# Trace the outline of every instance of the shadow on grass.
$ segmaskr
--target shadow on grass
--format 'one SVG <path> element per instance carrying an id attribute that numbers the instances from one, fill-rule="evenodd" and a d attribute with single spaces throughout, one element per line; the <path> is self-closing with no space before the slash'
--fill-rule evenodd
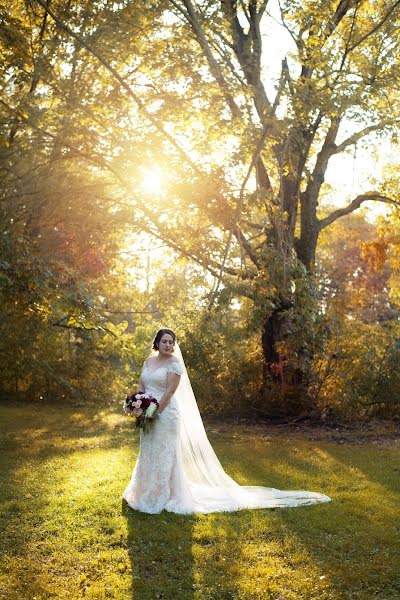
<path id="1" fill-rule="evenodd" d="M 277 509 L 273 517 L 278 527 L 286 531 L 285 538 L 292 541 L 291 556 L 302 554 L 304 563 L 297 561 L 297 570 L 314 571 L 315 584 L 320 585 L 320 598 L 326 597 L 329 585 L 334 598 L 341 598 L 344 590 L 349 598 L 369 598 L 377 596 L 389 599 L 398 597 L 400 587 L 397 572 L 396 542 L 395 538 L 398 525 L 398 510 L 396 493 L 398 489 L 395 465 L 394 450 L 382 448 L 372 452 L 370 447 L 350 447 L 310 443 L 296 444 L 292 447 L 288 441 L 278 448 L 272 447 L 263 452 L 258 442 L 249 443 L 245 456 L 228 464 L 227 470 L 241 483 L 264 485 L 281 489 L 305 489 L 325 493 L 333 498 L 331 503 L 286 509 Z M 317 598 L 316 591 L 301 592 L 299 587 L 298 598 Z M 273 548 L 279 547 L 279 539 L 272 531 L 269 538 Z M 253 513 L 252 520 L 258 520 L 263 511 Z M 258 461 L 252 461 L 251 456 L 258 456 Z"/>
<path id="2" fill-rule="evenodd" d="M 124 474 L 124 453 L 121 448 L 135 445 L 129 421 L 122 421 L 122 425 L 117 427 L 95 411 L 89 411 L 84 415 L 71 408 L 61 409 L 52 407 L 2 406 L 0 416 L 0 449 L 2 453 L 0 476 L 1 489 L 0 498 L 0 550 L 2 558 L 2 575 L 0 579 L 0 596 L 11 600 L 57 597 L 57 593 L 68 593 L 72 599 L 94 594 L 97 598 L 104 592 L 101 588 L 107 585 L 123 590 L 125 573 L 119 573 L 118 564 L 123 560 L 124 548 L 121 543 L 118 520 L 123 524 L 123 519 L 115 511 L 116 488 Z M 100 591 L 98 596 L 94 590 L 95 586 Z"/>
<path id="3" fill-rule="evenodd" d="M 246 552 L 249 542 L 249 536 L 248 521 L 252 511 L 243 510 L 235 512 L 224 512 L 205 515 L 197 515 L 197 522 L 194 532 L 192 553 L 194 558 L 194 568 L 196 585 L 199 595 L 195 597 L 207 600 L 221 599 L 225 600 L 260 599 L 266 600 L 271 597 L 263 591 L 262 595 L 258 594 L 256 585 L 250 574 L 251 564 L 248 560 Z M 241 584 L 243 577 L 247 582 L 251 590 L 243 591 Z M 258 534 L 253 540 L 258 548 Z"/>
<path id="4" fill-rule="evenodd" d="M 17 406 L 1 406 L 1 417 L 0 426 L 4 425 L 0 441 L 0 449 L 13 452 L 20 457 L 20 462 L 24 457 L 33 458 L 44 458 L 48 456 L 67 454 L 81 450 L 91 450 L 99 448 L 104 450 L 118 448 L 132 440 L 134 427 L 132 420 L 123 415 L 101 411 L 92 408 L 78 411 L 71 407 L 64 408 L 48 406 L 29 407 Z M 12 427 L 8 427 L 11 421 Z"/>
<path id="5" fill-rule="evenodd" d="M 122 504 L 122 512 L 126 518 L 128 530 L 128 550 L 131 562 L 132 574 L 132 588 L 133 598 L 142 600 L 177 599 L 189 599 L 194 597 L 193 559 L 192 550 L 193 526 L 196 518 L 186 515 L 177 515 L 164 511 L 160 514 L 156 515 L 145 514 L 130 508 L 123 499 Z"/>

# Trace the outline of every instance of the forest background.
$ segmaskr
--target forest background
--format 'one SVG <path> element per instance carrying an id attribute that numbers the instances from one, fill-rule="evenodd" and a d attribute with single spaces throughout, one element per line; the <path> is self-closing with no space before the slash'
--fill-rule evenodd
<path id="1" fill-rule="evenodd" d="M 392 0 L 258 1 L 140 1 L 1 0 L 0 197 L 0 396 L 6 400 L 61 403 L 118 404 L 136 383 L 156 330 L 166 326 L 176 330 L 202 413 L 219 417 L 265 418 L 310 417 L 327 421 L 398 417 L 400 404 L 400 241 L 398 163 L 400 60 L 399 48 L 400 2 Z"/>

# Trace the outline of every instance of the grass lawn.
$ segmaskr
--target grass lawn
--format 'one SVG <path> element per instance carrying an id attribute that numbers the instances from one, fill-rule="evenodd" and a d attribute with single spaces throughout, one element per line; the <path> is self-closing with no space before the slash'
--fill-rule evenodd
<path id="1" fill-rule="evenodd" d="M 246 510 L 234 513 L 182 516 L 166 513 L 149 516 L 130 509 L 120 497 L 131 475 L 138 449 L 138 435 L 132 431 L 132 421 L 117 412 L 80 408 L 56 409 L 48 406 L 2 406 L 0 410 L 1 436 L 0 542 L 1 546 L 0 598 L 14 600 L 64 598 L 167 600 L 362 599 L 394 600 L 400 598 L 399 514 L 397 493 L 399 481 L 398 438 L 351 432 L 344 433 L 274 427 L 210 426 L 209 437 L 227 472 L 240 483 L 290 489 L 305 489 L 330 494 L 332 503 L 285 509 Z"/>

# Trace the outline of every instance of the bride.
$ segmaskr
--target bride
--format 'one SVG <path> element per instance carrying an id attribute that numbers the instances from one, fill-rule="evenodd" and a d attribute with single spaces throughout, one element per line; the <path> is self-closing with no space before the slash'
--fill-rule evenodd
<path id="1" fill-rule="evenodd" d="M 156 398 L 159 402 L 158 415 L 148 433 L 140 430 L 140 451 L 131 479 L 122 496 L 131 508 L 147 513 L 157 514 L 164 510 L 180 514 L 206 513 L 254 508 L 288 507 L 330 501 L 329 497 L 319 493 L 304 491 L 282 491 L 277 489 L 258 486 L 241 486 L 226 474 L 212 448 L 206 434 L 175 334 L 171 329 L 160 329 L 154 339 L 153 348 L 156 352 L 144 362 L 138 389 Z"/>

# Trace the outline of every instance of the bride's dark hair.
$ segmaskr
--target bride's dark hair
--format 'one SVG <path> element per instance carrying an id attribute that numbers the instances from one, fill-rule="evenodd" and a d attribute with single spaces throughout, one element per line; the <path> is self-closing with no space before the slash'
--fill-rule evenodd
<path id="1" fill-rule="evenodd" d="M 159 350 L 159 344 L 163 335 L 167 334 L 171 335 L 173 339 L 175 345 L 176 339 L 176 334 L 170 329 L 160 329 L 157 333 L 153 342 L 153 346 L 151 347 L 155 350 Z"/>

